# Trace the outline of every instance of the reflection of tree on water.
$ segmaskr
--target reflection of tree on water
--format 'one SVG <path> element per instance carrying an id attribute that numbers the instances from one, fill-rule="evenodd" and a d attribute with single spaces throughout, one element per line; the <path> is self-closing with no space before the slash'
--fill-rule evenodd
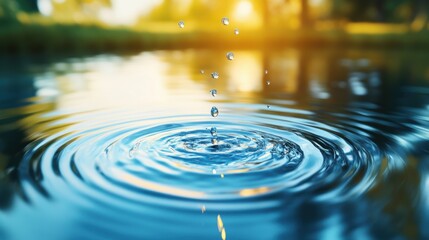
<path id="1" fill-rule="evenodd" d="M 8 208 L 12 202 L 13 195 L 19 188 L 17 181 L 17 166 L 22 156 L 22 151 L 27 144 L 25 131 L 19 124 L 20 119 L 25 118 L 25 106 L 30 104 L 24 100 L 36 96 L 36 90 L 34 87 L 33 77 L 29 74 L 24 73 L 25 63 L 17 60 L 8 59 L 0 59 L 0 197 L 0 208 Z"/>

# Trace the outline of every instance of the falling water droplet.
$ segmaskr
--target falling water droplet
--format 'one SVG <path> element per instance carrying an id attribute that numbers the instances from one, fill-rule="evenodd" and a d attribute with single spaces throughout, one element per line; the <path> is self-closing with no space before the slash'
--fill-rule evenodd
<path id="1" fill-rule="evenodd" d="M 217 90 L 216 89 L 212 89 L 211 91 L 210 89 L 210 94 L 214 97 L 216 97 L 217 93 Z"/>
<path id="2" fill-rule="evenodd" d="M 212 127 L 210 130 L 211 135 L 214 137 L 218 136 L 217 135 L 217 128 L 216 127 Z"/>
<path id="3" fill-rule="evenodd" d="M 222 240 L 226 240 L 226 231 L 222 220 L 220 215 L 218 215 L 217 218 L 217 223 L 218 231 L 220 232 Z"/>
<path id="4" fill-rule="evenodd" d="M 201 210 L 202 213 L 205 213 L 206 211 L 206 209 L 205 205 L 202 205 Z"/>
<path id="5" fill-rule="evenodd" d="M 268 70 L 265 70 L 264 73 L 267 74 L 268 74 Z"/>
<path id="6" fill-rule="evenodd" d="M 223 173 L 220 175 L 222 179 L 223 177 L 224 179 L 224 174 Z"/>
<path id="7" fill-rule="evenodd" d="M 229 60 L 233 60 L 234 58 L 234 54 L 232 52 L 228 52 L 226 55 L 227 59 Z"/>
<path id="8" fill-rule="evenodd" d="M 223 25 L 227 26 L 228 24 L 229 26 L 229 18 L 225 17 L 223 17 L 221 21 Z"/>
<path id="9" fill-rule="evenodd" d="M 217 108 L 213 106 L 211 109 L 211 116 L 213 117 L 217 117 L 219 113 L 218 109 Z"/>
<path id="10" fill-rule="evenodd" d="M 218 79 L 219 78 L 219 74 L 217 72 L 213 72 L 212 74 L 211 72 L 211 77 L 214 79 Z"/>
<path id="11" fill-rule="evenodd" d="M 271 84 L 269 80 L 266 81 L 267 86 L 269 86 Z"/>
<path id="12" fill-rule="evenodd" d="M 200 71 L 201 74 L 204 74 L 205 72 L 202 68 Z"/>
<path id="13" fill-rule="evenodd" d="M 179 20 L 178 25 L 180 28 L 184 28 L 185 25 L 184 21 L 180 21 Z"/>
<path id="14" fill-rule="evenodd" d="M 216 169 L 212 169 L 212 174 L 216 174 L 217 173 Z"/>
<path id="15" fill-rule="evenodd" d="M 224 227 L 222 219 L 220 215 L 221 214 L 218 214 L 217 218 L 217 222 L 218 230 L 220 233 Z"/>
<path id="16" fill-rule="evenodd" d="M 237 35 L 240 33 L 238 28 L 235 28 L 234 30 L 234 34 Z"/>

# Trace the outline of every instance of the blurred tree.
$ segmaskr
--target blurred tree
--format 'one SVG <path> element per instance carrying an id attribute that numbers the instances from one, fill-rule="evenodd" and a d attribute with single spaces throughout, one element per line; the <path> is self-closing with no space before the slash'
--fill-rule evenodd
<path id="1" fill-rule="evenodd" d="M 16 15 L 20 12 L 27 12 L 31 13 L 34 12 L 38 12 L 37 1 L 38 0 L 13 0 L 15 1 L 9 0 L 0 0 L 0 22 L 16 22 L 17 20 Z"/>
<path id="2" fill-rule="evenodd" d="M 34 13 L 39 12 L 38 5 L 38 0 L 16 0 L 16 1 L 18 4 L 21 11 L 25 12 Z"/>
<path id="3" fill-rule="evenodd" d="M 428 8 L 426 0 L 388 0 L 390 1 L 382 0 L 350 0 L 341 2 L 337 0 L 335 0 L 335 12 L 345 18 L 355 22 L 369 21 L 370 22 L 385 22 L 408 23 L 417 19 L 426 20 L 428 13 Z M 341 4 L 346 5 L 341 7 Z"/>
<path id="4" fill-rule="evenodd" d="M 14 22 L 16 21 L 16 16 L 19 11 L 19 6 L 17 2 L 8 0 L 0 0 L 0 21 L 1 23 Z"/>
<path id="5" fill-rule="evenodd" d="M 58 20 L 63 21 L 98 21 L 100 12 L 104 9 L 112 7 L 111 0 L 65 0 L 61 1 L 53 1 L 52 6 L 53 7 L 52 16 Z"/>
<path id="6" fill-rule="evenodd" d="M 179 19 L 186 18 L 189 14 L 190 1 L 186 1 L 186 2 L 179 0 L 164 0 L 161 4 L 154 8 L 149 15 L 144 18 L 146 18 L 155 21 L 176 21 Z"/>
<path id="7" fill-rule="evenodd" d="M 273 22 L 279 22 L 282 27 L 285 27 L 284 21 L 292 22 L 296 22 L 299 27 L 303 29 L 307 29 L 311 28 L 312 22 L 310 15 L 310 9 L 309 0 L 265 0 L 261 1 L 262 5 L 261 7 L 262 11 L 264 26 L 269 27 L 271 26 Z"/>

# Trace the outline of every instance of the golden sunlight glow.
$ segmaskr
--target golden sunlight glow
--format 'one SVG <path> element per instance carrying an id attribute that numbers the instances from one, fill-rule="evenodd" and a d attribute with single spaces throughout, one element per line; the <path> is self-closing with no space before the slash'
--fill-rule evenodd
<path id="1" fill-rule="evenodd" d="M 241 190 L 239 193 L 240 196 L 245 197 L 253 196 L 262 194 L 266 193 L 270 191 L 270 188 L 266 187 L 259 187 L 261 188 L 245 189 Z"/>
<path id="2" fill-rule="evenodd" d="M 117 174 L 118 178 L 118 179 L 122 179 L 125 183 L 132 184 L 135 186 L 139 187 L 156 192 L 173 195 L 184 197 L 201 198 L 205 196 L 204 192 L 192 191 L 193 190 L 180 189 L 164 185 L 158 184 L 153 182 L 147 181 L 141 178 L 136 177 L 130 174 L 114 170 L 115 174 Z"/>
<path id="3" fill-rule="evenodd" d="M 234 54 L 238 57 L 227 66 L 228 75 L 230 78 L 228 84 L 228 91 L 235 92 L 257 92 L 261 91 L 263 87 L 261 79 L 262 75 L 262 68 L 261 64 L 262 60 L 262 57 L 260 53 L 256 51 L 238 51 Z"/>
<path id="4" fill-rule="evenodd" d="M 247 1 L 241 1 L 237 4 L 234 16 L 238 19 L 240 19 L 247 18 L 251 16 L 253 11 L 253 6 L 251 2 Z"/>
<path id="5" fill-rule="evenodd" d="M 240 23 L 246 27 L 260 27 L 262 23 L 262 21 L 260 17 L 255 10 L 253 5 L 251 1 L 245 0 L 240 1 L 236 4 L 233 14 L 234 20 Z"/>

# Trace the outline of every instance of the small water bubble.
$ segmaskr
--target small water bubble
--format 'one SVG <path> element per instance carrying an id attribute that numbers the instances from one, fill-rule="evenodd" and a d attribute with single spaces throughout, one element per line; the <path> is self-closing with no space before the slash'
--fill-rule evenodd
<path id="1" fill-rule="evenodd" d="M 218 79 L 219 78 L 219 74 L 217 72 L 213 72 L 212 74 L 211 72 L 211 77 L 214 79 Z"/>
<path id="2" fill-rule="evenodd" d="M 217 90 L 216 89 L 212 89 L 211 91 L 210 89 L 210 94 L 214 97 L 216 97 L 217 93 Z"/>
<path id="3" fill-rule="evenodd" d="M 268 86 L 271 84 L 269 80 L 267 80 L 266 83 L 267 87 Z"/>
<path id="4" fill-rule="evenodd" d="M 218 136 L 217 135 L 217 128 L 216 127 L 212 127 L 210 130 L 211 135 L 214 137 Z"/>
<path id="5" fill-rule="evenodd" d="M 240 33 L 238 28 L 235 28 L 234 30 L 234 34 L 237 35 Z"/>
<path id="6" fill-rule="evenodd" d="M 201 74 L 204 74 L 205 72 L 202 68 L 200 71 Z"/>
<path id="7" fill-rule="evenodd" d="M 211 108 L 211 116 L 213 117 L 217 117 L 219 113 L 218 109 L 214 106 Z"/>
<path id="8" fill-rule="evenodd" d="M 234 54 L 232 52 L 228 52 L 226 55 L 227 59 L 229 60 L 233 60 L 234 58 Z"/>
<path id="9" fill-rule="evenodd" d="M 180 28 L 184 28 L 185 25 L 184 21 L 180 21 L 179 20 L 178 25 Z"/>
<path id="10" fill-rule="evenodd" d="M 225 17 L 224 16 L 221 20 L 222 24 L 226 26 L 229 25 L 229 18 Z"/>

